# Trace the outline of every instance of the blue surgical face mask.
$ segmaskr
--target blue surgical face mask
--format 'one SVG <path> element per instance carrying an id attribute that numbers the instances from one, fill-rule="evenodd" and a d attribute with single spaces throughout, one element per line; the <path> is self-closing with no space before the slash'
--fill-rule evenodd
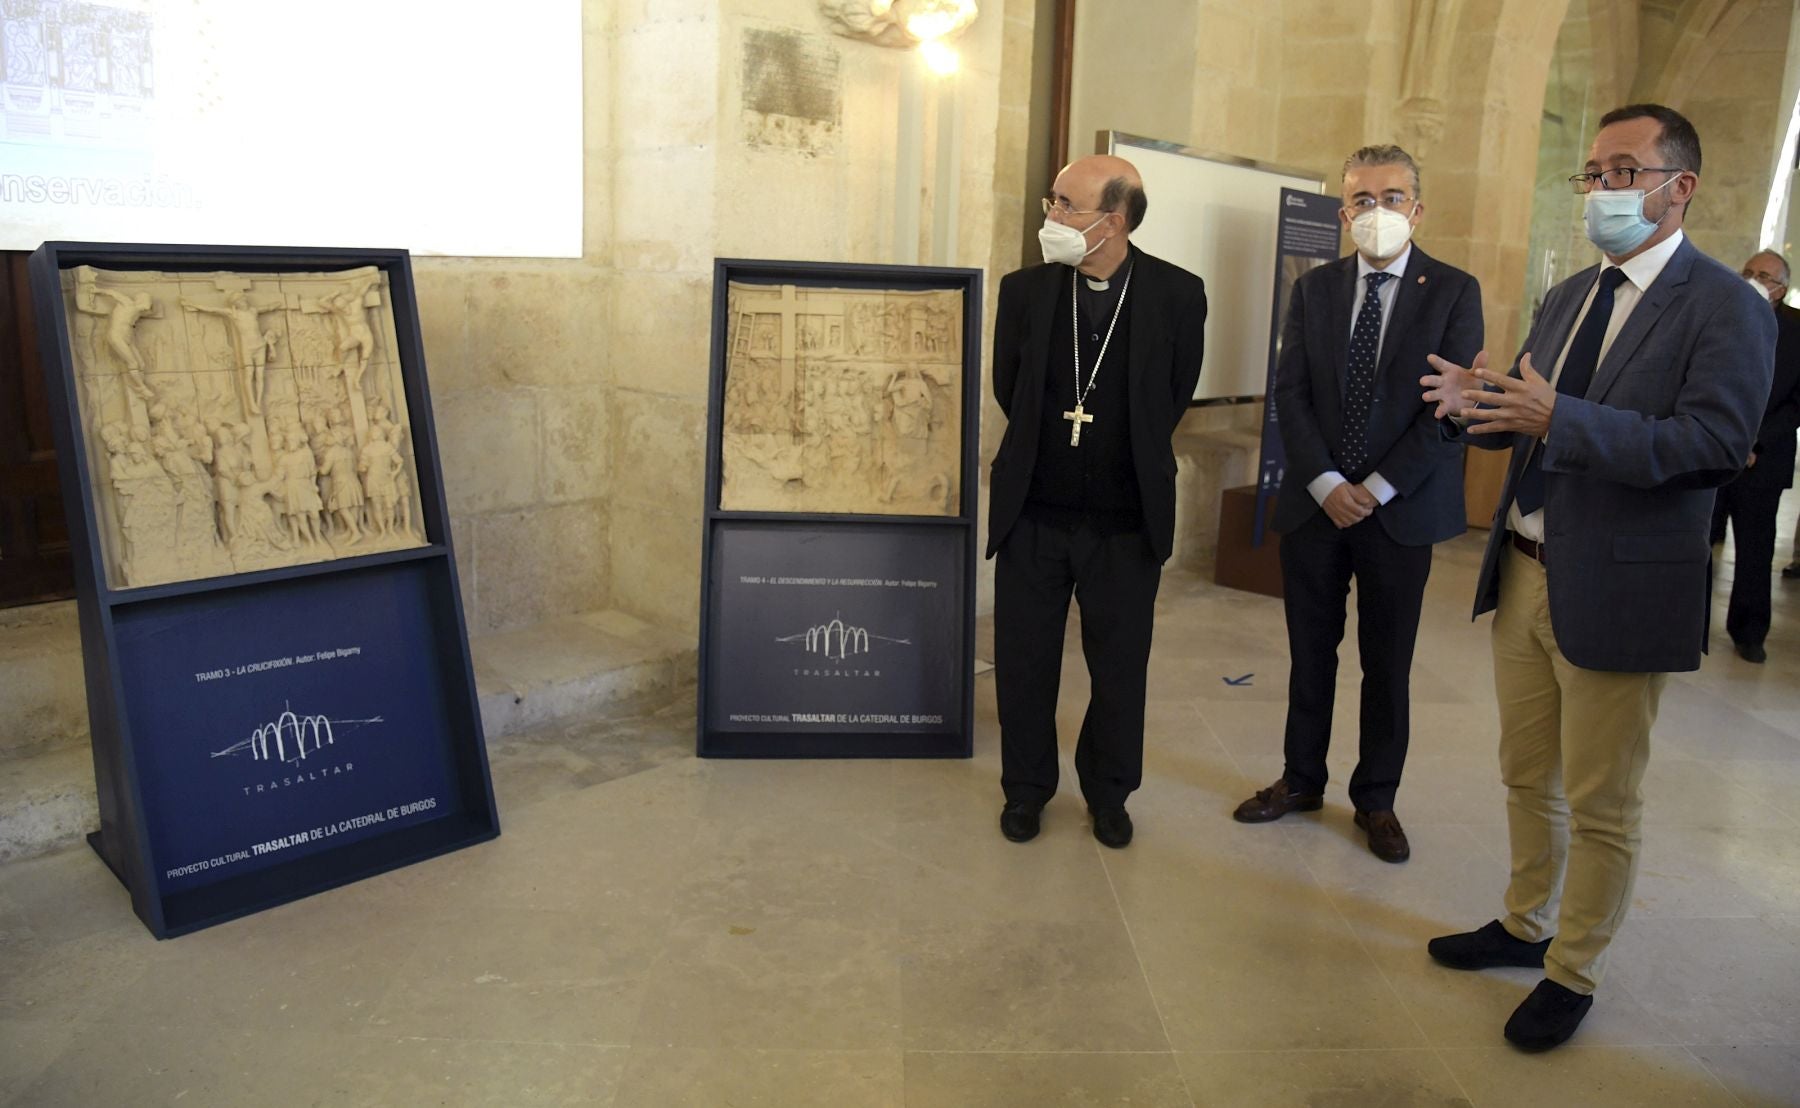
<path id="1" fill-rule="evenodd" d="M 1645 197 L 1678 179 L 1679 174 L 1648 192 L 1640 189 L 1590 191 L 1585 197 L 1584 218 L 1587 236 L 1593 244 L 1611 257 L 1629 254 L 1654 234 L 1661 220 L 1651 221 L 1645 218 L 1643 213 Z"/>

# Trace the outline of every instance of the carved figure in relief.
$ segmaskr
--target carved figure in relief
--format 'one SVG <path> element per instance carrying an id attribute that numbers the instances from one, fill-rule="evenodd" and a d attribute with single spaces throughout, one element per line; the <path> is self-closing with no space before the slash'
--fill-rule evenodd
<path id="1" fill-rule="evenodd" d="M 375 351 L 375 336 L 368 323 L 365 302 L 367 294 L 379 281 L 379 274 L 372 274 L 319 301 L 320 307 L 330 314 L 336 335 L 336 355 L 344 362 L 350 389 L 360 388 L 362 378 Z M 350 358 L 354 354 L 356 371 L 349 374 Z"/>
<path id="2" fill-rule="evenodd" d="M 857 382 L 847 376 L 838 379 L 828 391 L 826 407 L 829 452 L 833 469 L 839 473 L 861 473 L 865 468 L 865 445 L 873 428 L 872 414 Z"/>
<path id="3" fill-rule="evenodd" d="M 333 494 L 333 482 L 326 464 L 327 457 L 336 440 L 335 433 L 331 431 L 323 413 L 315 410 L 306 419 L 306 437 L 313 456 L 318 476 L 317 486 L 320 499 L 325 506 L 323 518 L 327 531 L 332 530 L 334 521 L 330 508 Z"/>
<path id="4" fill-rule="evenodd" d="M 120 528 L 126 553 L 120 565 L 129 582 L 141 583 L 150 577 L 152 570 L 174 546 L 177 503 L 174 484 L 152 451 L 149 429 L 139 426 L 132 428 L 125 450 L 111 459 L 111 474 L 117 498 Z"/>
<path id="5" fill-rule="evenodd" d="M 232 544 L 237 534 L 240 496 L 239 476 L 250 467 L 248 453 L 241 447 L 241 439 L 248 434 L 248 428 L 241 425 L 222 424 L 214 427 L 212 433 L 214 444 L 212 463 L 221 537 L 228 545 Z"/>
<path id="6" fill-rule="evenodd" d="M 326 432 L 330 437 L 319 471 L 330 483 L 326 502 L 329 513 L 337 522 L 340 532 L 348 535 L 347 544 L 354 544 L 362 538 L 363 532 L 359 521 L 364 503 L 362 488 L 356 471 L 357 463 L 352 446 L 354 440 L 347 429 Z"/>
<path id="7" fill-rule="evenodd" d="M 239 496 L 239 522 L 234 553 L 248 560 L 266 559 L 291 549 L 287 536 L 280 527 L 269 501 L 283 479 L 279 473 L 259 482 L 252 468 L 246 467 L 238 474 Z"/>
<path id="8" fill-rule="evenodd" d="M 395 446 L 396 457 L 395 474 L 395 498 L 393 518 L 393 529 L 407 536 L 416 535 L 412 526 L 412 486 L 409 477 L 409 467 L 404 464 L 404 456 L 400 452 L 401 441 L 396 430 L 390 437 Z"/>
<path id="9" fill-rule="evenodd" d="M 401 463 L 398 455 L 383 429 L 371 427 L 369 441 L 363 446 L 357 465 L 357 472 L 363 476 L 363 488 L 368 510 L 371 530 L 382 536 L 390 534 L 392 529 L 393 511 L 397 493 L 396 476 Z"/>
<path id="10" fill-rule="evenodd" d="M 277 471 L 289 534 L 295 542 L 305 545 L 318 545 L 324 542 L 321 517 L 323 506 L 315 479 L 317 463 L 304 434 L 296 427 L 283 438 L 286 448 L 279 458 Z"/>
<path id="11" fill-rule="evenodd" d="M 221 317 L 226 320 L 233 343 L 240 375 L 239 388 L 247 415 L 261 415 L 265 368 L 279 337 L 279 332 L 262 330 L 260 320 L 261 315 L 285 309 L 285 301 L 278 300 L 254 303 L 244 291 L 233 291 L 226 295 L 222 306 L 205 306 L 183 297 L 180 302 L 183 309 Z"/>
<path id="12" fill-rule="evenodd" d="M 152 394 L 143 374 L 145 364 L 135 345 L 135 328 L 140 320 L 155 311 L 156 305 L 148 292 L 130 296 L 90 282 L 82 284 L 87 295 L 77 295 L 75 302 L 78 309 L 107 319 L 105 335 L 107 347 L 125 370 L 127 385 L 143 399 L 148 400 Z M 110 302 L 110 306 L 103 305 L 101 297 Z"/>

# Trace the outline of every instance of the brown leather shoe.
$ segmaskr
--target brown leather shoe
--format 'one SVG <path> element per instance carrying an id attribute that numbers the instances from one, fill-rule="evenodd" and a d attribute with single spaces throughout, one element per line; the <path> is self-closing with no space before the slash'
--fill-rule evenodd
<path id="1" fill-rule="evenodd" d="M 1353 822 L 1367 833 L 1369 848 L 1381 860 L 1391 863 L 1405 862 L 1410 856 L 1410 848 L 1406 835 L 1392 810 L 1368 812 L 1357 811 Z"/>
<path id="2" fill-rule="evenodd" d="M 1269 822 L 1295 811 L 1315 811 L 1321 809 L 1323 802 L 1322 794 L 1299 795 L 1290 791 L 1285 775 L 1268 788 L 1259 791 L 1251 798 L 1243 802 L 1235 809 L 1233 816 L 1238 822 L 1253 823 Z"/>

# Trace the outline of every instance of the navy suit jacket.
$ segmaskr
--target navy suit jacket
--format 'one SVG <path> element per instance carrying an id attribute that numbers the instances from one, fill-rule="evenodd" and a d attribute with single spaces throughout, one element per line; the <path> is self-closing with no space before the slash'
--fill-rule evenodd
<path id="1" fill-rule="evenodd" d="M 1796 455 L 1796 430 L 1800 425 L 1800 311 L 1777 304 L 1774 308 L 1778 329 L 1773 384 L 1756 438 L 1757 465 L 1746 469 L 1733 483 L 1739 488 L 1784 489 L 1792 486 Z"/>
<path id="2" fill-rule="evenodd" d="M 1432 353 L 1466 366 L 1482 348 L 1484 335 L 1479 284 L 1473 276 L 1433 259 L 1415 244 L 1399 283 L 1379 353 L 1368 430 L 1370 467 L 1396 488 L 1396 497 L 1373 515 L 1395 543 L 1415 547 L 1446 540 L 1466 530 L 1460 445 L 1441 436 L 1433 406 L 1422 403 L 1419 377 L 1432 371 L 1425 357 Z M 1280 533 L 1290 533 L 1321 509 L 1306 487 L 1324 472 L 1344 469 L 1337 460 L 1343 432 L 1343 400 L 1351 325 L 1362 300 L 1356 254 L 1304 273 L 1296 282 L 1284 326 L 1275 385 L 1276 412 L 1287 463 L 1273 525 Z"/>
<path id="3" fill-rule="evenodd" d="M 1550 616 L 1557 645 L 1569 662 L 1586 669 L 1626 672 L 1688 672 L 1699 667 L 1709 612 L 1709 524 L 1717 487 L 1735 478 L 1747 459 L 1770 392 L 1776 337 L 1776 317 L 1741 277 L 1684 239 L 1616 336 L 1582 398 L 1558 395 L 1543 448 L 1546 565 Z M 1541 373 L 1551 373 L 1600 268 L 1596 264 L 1550 290 L 1523 346 Z M 1473 446 L 1514 449 L 1478 580 L 1475 615 L 1495 608 L 1500 600 L 1499 560 L 1507 543 L 1507 514 L 1532 441 L 1527 435 L 1461 435 Z"/>
<path id="4" fill-rule="evenodd" d="M 1191 401 L 1201 368 L 1207 303 L 1201 278 L 1133 247 L 1129 318 L 1128 413 L 1132 457 L 1149 540 L 1160 562 L 1171 556 L 1174 535 L 1176 463 L 1170 438 Z M 1000 282 L 993 351 L 993 394 L 1009 421 L 991 468 L 988 557 L 994 557 L 1023 510 L 1036 460 L 1051 341 L 1072 341 L 1067 330 L 1052 335 L 1058 297 L 1070 280 L 1070 266 L 1042 264 L 1007 273 Z"/>

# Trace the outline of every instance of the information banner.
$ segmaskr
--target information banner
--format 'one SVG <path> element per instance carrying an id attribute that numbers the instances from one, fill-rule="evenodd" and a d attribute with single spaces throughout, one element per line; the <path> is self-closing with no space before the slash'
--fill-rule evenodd
<path id="1" fill-rule="evenodd" d="M 1276 266 L 1270 334 L 1256 506 L 1251 545 L 1260 547 L 1267 527 L 1268 502 L 1279 492 L 1285 472 L 1285 451 L 1280 438 L 1275 387 L 1283 331 L 1295 282 L 1306 272 L 1339 257 L 1341 201 L 1337 197 L 1284 188 L 1280 192 Z"/>
<path id="2" fill-rule="evenodd" d="M 721 527 L 716 539 L 711 581 L 714 621 L 707 668 L 711 686 L 705 699 L 710 731 L 840 736 L 844 754 L 853 754 L 861 736 L 959 731 L 963 688 L 963 536 L 959 529 L 925 525 L 816 524 L 805 528 L 745 522 Z"/>
<path id="3" fill-rule="evenodd" d="M 450 750 L 452 732 L 446 711 L 426 566 L 407 564 L 354 573 L 294 580 L 239 594 L 232 591 L 132 606 L 117 613 L 120 670 L 134 734 L 157 881 L 164 894 L 181 892 L 462 811 Z"/>

